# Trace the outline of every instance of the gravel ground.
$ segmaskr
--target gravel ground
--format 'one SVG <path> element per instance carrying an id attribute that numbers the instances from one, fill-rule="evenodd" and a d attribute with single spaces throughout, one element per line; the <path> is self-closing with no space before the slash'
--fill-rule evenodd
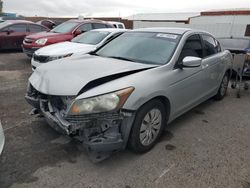
<path id="1" fill-rule="evenodd" d="M 150 187 L 187 188 L 250 188 L 250 92 L 244 92 L 240 100 L 235 97 L 235 90 L 229 89 L 228 95 L 223 101 L 217 102 L 210 100 L 202 104 L 184 115 L 169 125 L 160 142 L 148 153 L 141 155 L 137 155 L 127 150 L 114 154 L 108 159 L 95 165 L 89 160 L 80 143 L 62 136 L 49 127 L 42 118 L 27 115 L 32 108 L 24 101 L 27 79 L 31 73 L 30 60 L 21 53 L 13 52 L 11 53 L 0 53 L 0 119 L 5 130 L 6 144 L 0 159 L 0 188 L 11 187 L 15 188 L 54 187 L 68 188 L 122 187 L 127 188 Z"/>

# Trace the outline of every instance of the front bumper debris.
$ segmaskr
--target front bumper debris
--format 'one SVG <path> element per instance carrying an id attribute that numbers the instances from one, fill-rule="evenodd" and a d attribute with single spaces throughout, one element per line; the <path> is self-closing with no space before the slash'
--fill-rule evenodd
<path id="1" fill-rule="evenodd" d="M 121 112 L 105 113 L 94 114 L 74 116 L 67 116 L 63 107 L 62 101 L 60 101 L 60 97 L 39 95 L 38 91 L 32 92 L 28 91 L 27 95 L 25 97 L 28 103 L 38 110 L 45 118 L 48 124 L 57 131 L 61 133 L 77 139 L 82 142 L 84 146 L 90 155 L 92 160 L 96 162 L 104 159 L 112 153 L 120 150 L 125 149 L 128 138 L 129 132 L 132 125 L 134 116 L 132 112 L 126 113 Z"/>

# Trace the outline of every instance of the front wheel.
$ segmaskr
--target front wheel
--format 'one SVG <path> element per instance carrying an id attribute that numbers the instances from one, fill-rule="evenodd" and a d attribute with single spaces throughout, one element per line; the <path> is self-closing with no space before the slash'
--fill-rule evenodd
<path id="1" fill-rule="evenodd" d="M 222 80 L 221 84 L 217 93 L 214 98 L 217 100 L 222 100 L 225 96 L 226 95 L 229 82 L 229 74 L 227 73 L 226 72 Z"/>
<path id="2" fill-rule="evenodd" d="M 156 100 L 152 100 L 141 107 L 138 111 L 136 115 L 135 119 L 131 132 L 129 140 L 129 147 L 134 151 L 138 153 L 142 153 L 147 151 L 151 149 L 157 142 L 162 132 L 167 119 L 166 118 L 166 111 L 164 105 L 160 101 Z"/>

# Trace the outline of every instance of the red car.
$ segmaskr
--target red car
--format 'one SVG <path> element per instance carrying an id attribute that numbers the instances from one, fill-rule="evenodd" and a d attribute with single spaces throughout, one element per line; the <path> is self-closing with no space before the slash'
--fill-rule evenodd
<path id="1" fill-rule="evenodd" d="M 0 50 L 13 49 L 22 49 L 21 46 L 25 37 L 26 36 L 35 33 L 44 31 L 48 31 L 49 29 L 41 25 L 33 23 L 33 22 L 22 20 L 10 20 L 0 23 Z"/>
<path id="2" fill-rule="evenodd" d="M 48 32 L 43 32 L 28 36 L 24 39 L 23 44 L 23 52 L 27 54 L 30 58 L 33 55 L 34 51 L 35 51 L 42 47 L 52 44 L 65 41 L 69 41 L 78 35 L 82 33 L 93 29 L 106 28 L 111 28 L 113 27 L 110 23 L 98 20 L 95 20 L 92 19 L 88 20 L 70 20 L 59 25 L 50 31 Z"/>

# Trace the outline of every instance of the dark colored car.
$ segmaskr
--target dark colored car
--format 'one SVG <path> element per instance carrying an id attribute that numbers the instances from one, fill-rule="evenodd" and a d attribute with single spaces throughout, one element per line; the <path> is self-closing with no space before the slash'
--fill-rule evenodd
<path id="1" fill-rule="evenodd" d="M 79 20 L 73 19 L 75 20 L 70 20 L 59 25 L 50 31 L 48 32 L 43 32 L 28 36 L 24 39 L 23 44 L 23 51 L 30 57 L 32 56 L 34 52 L 42 47 L 59 42 L 70 41 L 75 37 L 80 34 L 93 29 L 106 28 L 113 28 L 113 27 L 110 23 L 98 20 L 92 20 L 94 19 L 86 20 Z"/>
<path id="2" fill-rule="evenodd" d="M 25 36 L 35 33 L 44 31 L 48 31 L 49 29 L 43 26 L 29 21 L 21 20 L 8 20 L 1 23 L 0 24 L 0 50 L 13 49 L 22 49 L 21 46 Z"/>
<path id="3" fill-rule="evenodd" d="M 53 21 L 48 19 L 44 20 L 41 20 L 37 22 L 36 23 L 44 26 L 50 29 L 52 29 L 56 26 L 58 25 Z"/>

